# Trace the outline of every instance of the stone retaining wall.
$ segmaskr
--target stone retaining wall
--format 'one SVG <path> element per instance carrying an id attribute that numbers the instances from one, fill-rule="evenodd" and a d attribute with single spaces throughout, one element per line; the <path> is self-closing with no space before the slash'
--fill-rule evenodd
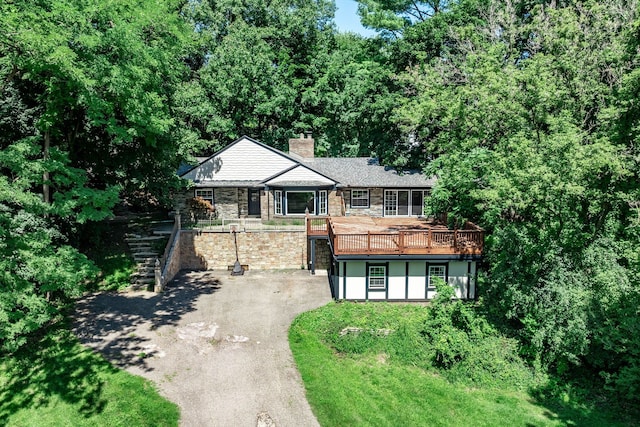
<path id="1" fill-rule="evenodd" d="M 238 245 L 238 258 L 241 264 L 247 264 L 250 269 L 298 269 L 307 266 L 307 240 L 305 231 L 266 231 L 262 232 L 241 232 L 236 234 Z M 182 230 L 180 239 L 181 247 L 182 268 L 191 269 L 225 269 L 234 263 L 236 258 L 234 240 L 234 234 L 227 232 L 211 232 L 195 230 Z"/>

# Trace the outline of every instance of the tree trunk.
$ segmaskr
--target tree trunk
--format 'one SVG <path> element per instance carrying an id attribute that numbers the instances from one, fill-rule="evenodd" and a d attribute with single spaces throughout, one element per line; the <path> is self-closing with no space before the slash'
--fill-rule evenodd
<path id="1" fill-rule="evenodd" d="M 43 174 L 43 198 L 44 202 L 48 204 L 51 202 L 50 197 L 50 187 L 48 183 L 50 178 L 49 171 L 45 170 Z M 45 161 L 49 159 L 50 141 L 50 134 L 48 130 L 46 130 L 44 136 L 43 158 Z"/>

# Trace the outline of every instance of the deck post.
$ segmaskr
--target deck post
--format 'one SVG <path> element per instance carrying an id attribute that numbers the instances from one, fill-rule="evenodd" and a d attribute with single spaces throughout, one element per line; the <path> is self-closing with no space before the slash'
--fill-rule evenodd
<path id="1" fill-rule="evenodd" d="M 371 235 L 370 231 L 367 231 L 367 252 L 368 254 L 371 253 Z"/>
<path id="2" fill-rule="evenodd" d="M 400 231 L 399 234 L 398 244 L 398 248 L 401 254 L 403 254 L 405 251 L 405 247 L 404 243 L 405 239 L 405 233 L 404 231 Z"/>
<path id="3" fill-rule="evenodd" d="M 315 275 L 315 259 L 316 261 L 315 247 L 316 239 L 308 239 L 308 241 L 310 245 L 310 251 L 311 259 L 309 264 L 309 268 L 312 275 Z"/>
<path id="4" fill-rule="evenodd" d="M 427 248 L 431 248 L 432 246 L 432 230 L 429 228 L 427 235 Z"/>

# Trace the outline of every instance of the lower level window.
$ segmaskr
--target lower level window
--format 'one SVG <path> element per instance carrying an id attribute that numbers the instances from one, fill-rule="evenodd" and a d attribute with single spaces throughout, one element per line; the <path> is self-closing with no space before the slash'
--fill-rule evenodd
<path id="1" fill-rule="evenodd" d="M 428 273 L 428 287 L 436 289 L 433 280 L 436 277 L 442 279 L 446 283 L 446 265 L 430 265 Z"/>
<path id="2" fill-rule="evenodd" d="M 386 265 L 369 265 L 368 268 L 368 289 L 385 289 L 386 285 Z"/>

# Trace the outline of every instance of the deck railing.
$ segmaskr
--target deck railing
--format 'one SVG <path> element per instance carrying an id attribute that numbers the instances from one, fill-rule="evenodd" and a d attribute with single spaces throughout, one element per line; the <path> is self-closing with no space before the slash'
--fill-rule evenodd
<path id="1" fill-rule="evenodd" d="M 326 236 L 328 233 L 329 221 L 329 217 L 323 218 L 311 218 L 307 216 L 306 218 L 307 236 Z"/>
<path id="2" fill-rule="evenodd" d="M 474 225 L 470 225 L 475 229 L 455 230 L 410 230 L 386 233 L 369 232 L 365 233 L 335 233 L 331 218 L 307 220 L 307 231 L 309 235 L 328 235 L 335 255 L 364 254 L 372 255 L 405 254 L 421 255 L 426 254 L 481 254 L 483 250 L 484 236 L 484 231 Z"/>

